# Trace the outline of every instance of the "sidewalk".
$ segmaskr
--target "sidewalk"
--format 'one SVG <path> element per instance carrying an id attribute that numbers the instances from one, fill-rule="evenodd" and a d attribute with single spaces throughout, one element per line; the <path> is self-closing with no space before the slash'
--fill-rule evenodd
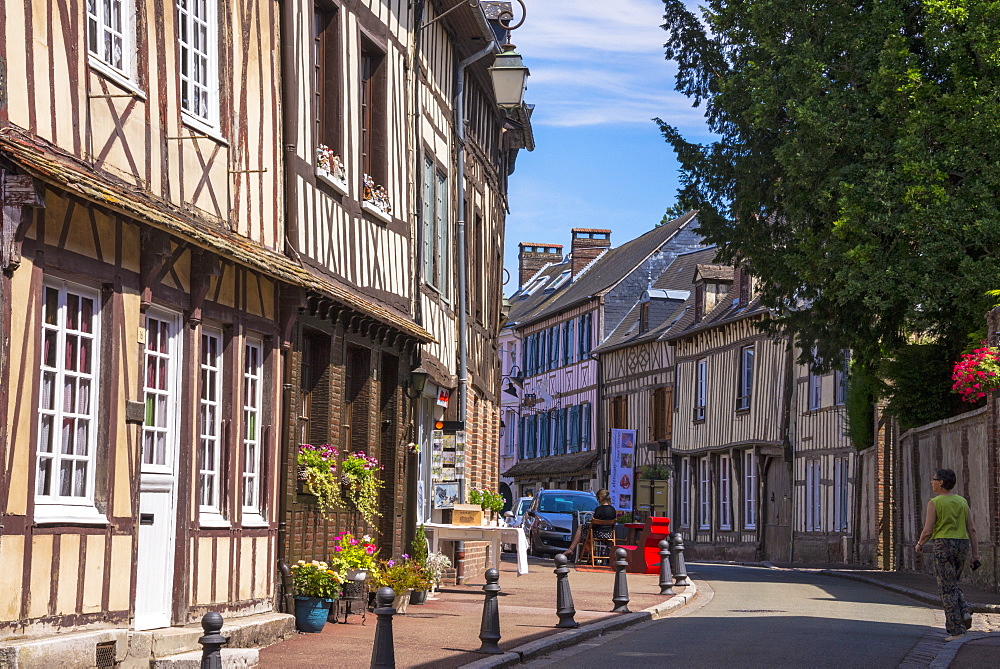
<path id="1" fill-rule="evenodd" d="M 943 625 L 939 633 L 929 636 L 912 655 L 924 654 L 930 667 L 934 669 L 978 669 L 983 667 L 998 666 L 1000 655 L 1000 594 L 979 589 L 963 583 L 962 589 L 967 601 L 974 610 L 973 625 L 966 639 L 945 643 Z M 941 606 L 935 578 L 928 574 L 903 572 L 887 572 L 870 569 L 844 569 L 836 565 L 789 565 L 776 564 L 767 566 L 805 570 L 815 570 L 840 577 L 866 582 L 907 595 L 940 610 Z"/>
<path id="2" fill-rule="evenodd" d="M 611 614 L 614 572 L 571 571 L 569 576 L 579 629 L 573 630 L 558 629 L 555 602 L 556 580 L 553 560 L 529 558 L 530 573 L 518 577 L 512 555 L 504 555 L 501 567 L 499 606 L 502 655 L 487 656 L 474 653 L 481 643 L 478 638 L 484 597 L 482 576 L 468 586 L 448 586 L 423 605 L 410 605 L 405 615 L 395 615 L 393 621 L 395 659 L 398 667 L 458 667 L 473 663 L 479 666 L 503 666 L 520 662 L 522 652 L 533 655 L 575 643 L 603 632 L 644 621 L 683 605 L 693 597 L 693 587 L 676 589 L 674 598 L 659 595 L 658 575 L 628 574 L 631 614 Z M 321 634 L 303 634 L 260 651 L 260 667 L 289 668 L 324 667 L 369 667 L 376 623 L 376 616 L 369 612 L 364 626 L 360 616 L 350 616 L 349 625 L 328 623 Z"/>

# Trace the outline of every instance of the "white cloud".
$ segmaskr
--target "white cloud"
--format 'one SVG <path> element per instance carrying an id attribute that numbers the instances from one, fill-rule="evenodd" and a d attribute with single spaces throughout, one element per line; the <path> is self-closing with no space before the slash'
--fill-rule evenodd
<path id="1" fill-rule="evenodd" d="M 692 109 L 689 100 L 673 91 L 675 66 L 664 59 L 663 44 L 666 36 L 661 27 L 663 6 L 661 0 L 624 0 L 580 2 L 576 0 L 537 0 L 529 3 L 525 24 L 511 35 L 531 71 L 526 99 L 536 105 L 533 125 L 559 127 L 648 123 L 652 117 L 672 118 L 682 129 L 700 131 L 703 127 L 703 110 Z"/>

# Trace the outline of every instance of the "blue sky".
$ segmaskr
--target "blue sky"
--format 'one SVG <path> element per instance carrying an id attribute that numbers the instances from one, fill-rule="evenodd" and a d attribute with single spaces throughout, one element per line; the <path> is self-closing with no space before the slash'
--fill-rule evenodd
<path id="1" fill-rule="evenodd" d="M 519 242 L 562 244 L 568 252 L 572 227 L 612 229 L 612 245 L 617 246 L 652 228 L 675 199 L 678 165 L 651 118 L 659 117 L 679 127 L 686 137 L 708 141 L 701 108 L 692 108 L 689 100 L 673 90 L 675 66 L 663 57 L 662 0 L 621 0 L 582 2 L 575 0 L 528 0 L 526 23 L 511 35 L 531 72 L 525 101 L 536 105 L 532 121 L 536 143 L 535 152 L 521 152 L 510 182 L 510 212 L 506 225 L 505 266 L 511 278 L 503 290 L 506 296 L 517 290 L 517 246 Z"/>

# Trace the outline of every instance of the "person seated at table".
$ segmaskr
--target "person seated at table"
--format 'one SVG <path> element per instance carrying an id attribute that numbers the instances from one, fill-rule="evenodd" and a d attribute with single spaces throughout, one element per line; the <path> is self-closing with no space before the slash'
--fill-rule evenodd
<path id="1" fill-rule="evenodd" d="M 569 556 L 574 553 L 580 542 L 586 538 L 592 530 L 595 539 L 611 539 L 614 535 L 614 527 L 617 521 L 617 513 L 611 502 L 610 492 L 606 489 L 602 489 L 597 492 L 597 497 L 599 504 L 594 510 L 592 520 L 579 526 L 575 532 L 569 547 L 563 554 Z"/>

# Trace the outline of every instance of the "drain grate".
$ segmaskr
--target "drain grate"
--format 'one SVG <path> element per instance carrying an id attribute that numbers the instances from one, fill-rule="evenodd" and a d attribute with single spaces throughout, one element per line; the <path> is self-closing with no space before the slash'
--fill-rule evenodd
<path id="1" fill-rule="evenodd" d="M 109 668 L 114 668 L 116 665 L 116 641 L 100 642 L 96 646 L 96 667 L 100 669 Z"/>
<path id="2" fill-rule="evenodd" d="M 746 609 L 742 610 L 731 610 L 728 612 L 751 613 L 785 613 L 788 611 L 782 610 L 753 609 Z"/>

